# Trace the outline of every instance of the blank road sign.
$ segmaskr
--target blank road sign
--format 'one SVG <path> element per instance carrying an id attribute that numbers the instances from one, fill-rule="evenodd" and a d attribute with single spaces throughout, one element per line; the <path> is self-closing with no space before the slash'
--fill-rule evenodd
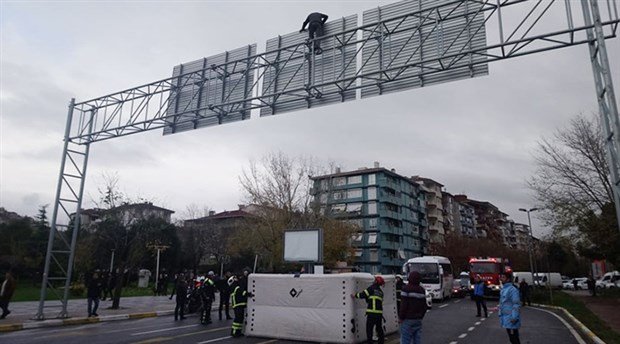
<path id="1" fill-rule="evenodd" d="M 363 80 L 362 98 L 366 97 L 467 78 L 489 74 L 485 55 L 486 35 L 482 3 L 477 1 L 427 0 L 405 0 L 363 12 L 363 24 L 367 25 L 392 18 L 383 25 L 376 26 L 373 31 L 365 30 L 364 38 L 372 37 L 364 47 L 362 57 L 363 62 L 362 75 L 367 76 Z"/>
<path id="2" fill-rule="evenodd" d="M 173 70 L 173 89 L 170 93 L 170 99 L 168 104 L 167 113 L 168 124 L 164 128 L 164 135 L 243 120 L 251 118 L 249 109 L 250 101 L 246 99 L 251 97 L 254 80 L 254 66 L 250 57 L 256 54 L 256 43 L 238 49 L 176 66 Z"/>

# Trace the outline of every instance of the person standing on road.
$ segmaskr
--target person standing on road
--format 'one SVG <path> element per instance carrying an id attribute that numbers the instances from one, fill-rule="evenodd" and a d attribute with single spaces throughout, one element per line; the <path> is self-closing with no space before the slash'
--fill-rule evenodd
<path id="1" fill-rule="evenodd" d="M 519 285 L 519 289 L 522 302 L 523 307 L 524 306 L 526 305 L 526 301 L 529 306 L 531 306 L 530 290 L 530 286 L 529 285 L 526 281 L 525 279 L 522 279 Z"/>
<path id="2" fill-rule="evenodd" d="M 234 317 L 232 325 L 231 334 L 234 338 L 243 336 L 243 327 L 245 315 L 245 311 L 247 307 L 247 301 L 248 297 L 253 297 L 253 294 L 246 290 L 247 282 L 245 285 L 239 280 L 234 276 L 229 278 L 228 283 L 231 289 L 233 290 L 232 295 L 232 302 L 234 314 Z"/>
<path id="3" fill-rule="evenodd" d="M 512 282 L 512 274 L 508 272 L 500 275 L 502 286 L 498 308 L 499 317 L 501 326 L 506 329 L 511 344 L 520 344 L 519 333 L 519 329 L 521 325 L 520 314 L 521 301 L 519 295 L 519 291 Z"/>
<path id="4" fill-rule="evenodd" d="M 400 310 L 401 302 L 401 295 L 402 289 L 404 284 L 403 279 L 401 275 L 396 275 L 396 286 L 395 284 L 396 292 L 397 312 L 401 311 Z"/>
<path id="5" fill-rule="evenodd" d="M 183 274 L 178 274 L 177 281 L 173 293 L 176 292 L 176 304 L 175 308 L 174 317 L 175 321 L 180 319 L 181 320 L 185 319 L 184 313 L 187 300 L 187 289 L 188 287 Z"/>
<path id="6" fill-rule="evenodd" d="M 383 315 L 383 298 L 384 294 L 381 287 L 386 284 L 382 276 L 376 276 L 373 284 L 363 291 L 355 294 L 351 294 L 351 298 L 365 299 L 367 303 L 366 316 L 366 326 L 367 344 L 373 344 L 373 332 L 375 327 L 378 335 L 378 344 L 384 344 Z"/>
<path id="7" fill-rule="evenodd" d="M 211 318 L 211 314 L 212 304 L 214 300 L 215 296 L 215 284 L 213 280 L 215 276 L 213 271 L 209 271 L 206 279 L 202 276 L 202 281 L 200 289 L 200 296 L 202 304 L 201 324 L 206 325 L 212 323 Z"/>
<path id="8" fill-rule="evenodd" d="M 226 321 L 232 319 L 230 315 L 229 309 L 230 301 L 231 290 L 228 284 L 228 280 L 231 276 L 231 272 L 226 272 L 224 278 L 219 278 L 216 283 L 216 286 L 220 294 L 219 305 L 219 320 L 222 320 L 222 312 L 225 308 Z"/>
<path id="9" fill-rule="evenodd" d="M 481 308 L 484 310 L 485 318 L 488 318 L 488 312 L 486 304 L 484 297 L 486 286 L 480 275 L 476 275 L 474 279 L 474 291 L 472 297 L 476 304 L 477 312 L 476 317 L 481 317 Z"/>
<path id="10" fill-rule="evenodd" d="M 575 291 L 578 290 L 578 281 L 575 277 L 572 282 L 573 286 Z"/>
<path id="11" fill-rule="evenodd" d="M 11 298 L 16 288 L 16 284 L 15 280 L 12 275 L 12 271 L 10 270 L 5 273 L 5 278 L 0 288 L 0 307 L 2 310 L 2 314 L 0 317 L 0 319 L 4 319 L 11 313 L 8 307 Z"/>
<path id="12" fill-rule="evenodd" d="M 426 301 L 426 296 L 424 288 L 420 286 L 421 275 L 416 270 L 408 274 L 408 284 L 403 286 L 401 294 L 401 306 L 398 314 L 400 326 L 401 338 L 401 344 L 421 344 L 421 336 L 422 320 L 428 308 Z"/>
<path id="13" fill-rule="evenodd" d="M 592 296 L 596 296 L 596 285 L 595 280 L 591 277 L 589 277 L 587 281 L 587 286 L 589 291 Z"/>
<path id="14" fill-rule="evenodd" d="M 103 284 L 98 272 L 94 272 L 88 284 L 87 291 L 87 305 L 88 317 L 94 316 L 98 316 L 97 312 L 101 295 Z"/>

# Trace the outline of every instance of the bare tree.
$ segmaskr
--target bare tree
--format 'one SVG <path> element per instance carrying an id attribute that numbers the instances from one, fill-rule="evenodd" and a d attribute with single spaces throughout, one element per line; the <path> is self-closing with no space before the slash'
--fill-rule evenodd
<path id="1" fill-rule="evenodd" d="M 331 264 L 338 258 L 345 259 L 349 257 L 350 246 L 348 241 L 353 231 L 347 224 L 325 218 L 311 209 L 312 196 L 310 192 L 311 184 L 309 176 L 323 173 L 326 169 L 318 164 L 313 158 L 305 157 L 289 157 L 280 152 L 268 154 L 258 162 L 252 160 L 248 169 L 244 169 L 239 179 L 246 198 L 246 202 L 255 205 L 252 218 L 247 221 L 245 229 L 237 232 L 231 247 L 235 252 L 250 251 L 260 255 L 261 259 L 268 270 L 275 271 L 282 265 L 283 233 L 284 229 L 322 227 L 325 233 L 325 250 L 328 254 Z"/>
<path id="2" fill-rule="evenodd" d="M 543 138 L 539 143 L 535 156 L 537 167 L 535 175 L 528 180 L 528 185 L 533 191 L 540 206 L 544 211 L 541 218 L 558 232 L 565 232 L 578 226 L 580 220 L 591 212 L 600 213 L 605 205 L 613 202 L 613 194 L 606 157 L 606 151 L 601 128 L 595 116 L 588 117 L 580 115 L 570 121 L 568 126 L 559 130 L 550 138 Z"/>

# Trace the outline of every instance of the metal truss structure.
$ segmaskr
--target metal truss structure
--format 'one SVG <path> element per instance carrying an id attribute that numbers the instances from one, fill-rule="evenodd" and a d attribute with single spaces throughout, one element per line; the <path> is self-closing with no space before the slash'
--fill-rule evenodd
<path id="1" fill-rule="evenodd" d="M 408 0 L 364 12 L 361 26 L 356 15 L 327 23 L 324 36 L 312 41 L 297 32 L 268 40 L 266 52 L 256 53 L 256 44 L 175 67 L 171 77 L 83 102 L 70 102 L 59 178 L 53 213 L 37 319 L 44 319 L 47 291 L 62 285 L 65 289 L 61 298 L 59 317 L 67 317 L 67 305 L 90 143 L 157 129 L 169 134 L 249 119 L 253 109 L 265 116 L 378 95 L 488 74 L 487 63 L 582 44 L 589 44 L 600 110 L 604 121 L 615 189 L 616 207 L 619 208 L 620 176 L 617 153 L 620 149 L 620 126 L 604 40 L 616 36 L 619 22 L 618 5 L 615 0 L 581 0 L 583 18 L 577 16 L 579 2 L 566 0 Z M 316 42 L 321 44 L 322 54 L 316 55 Z"/>

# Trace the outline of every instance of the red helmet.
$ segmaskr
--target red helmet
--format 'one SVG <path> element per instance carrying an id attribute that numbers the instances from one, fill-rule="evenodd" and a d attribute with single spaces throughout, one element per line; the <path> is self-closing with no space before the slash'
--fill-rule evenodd
<path id="1" fill-rule="evenodd" d="M 385 285 L 385 282 L 382 276 L 375 276 L 375 283 L 381 286 Z"/>

